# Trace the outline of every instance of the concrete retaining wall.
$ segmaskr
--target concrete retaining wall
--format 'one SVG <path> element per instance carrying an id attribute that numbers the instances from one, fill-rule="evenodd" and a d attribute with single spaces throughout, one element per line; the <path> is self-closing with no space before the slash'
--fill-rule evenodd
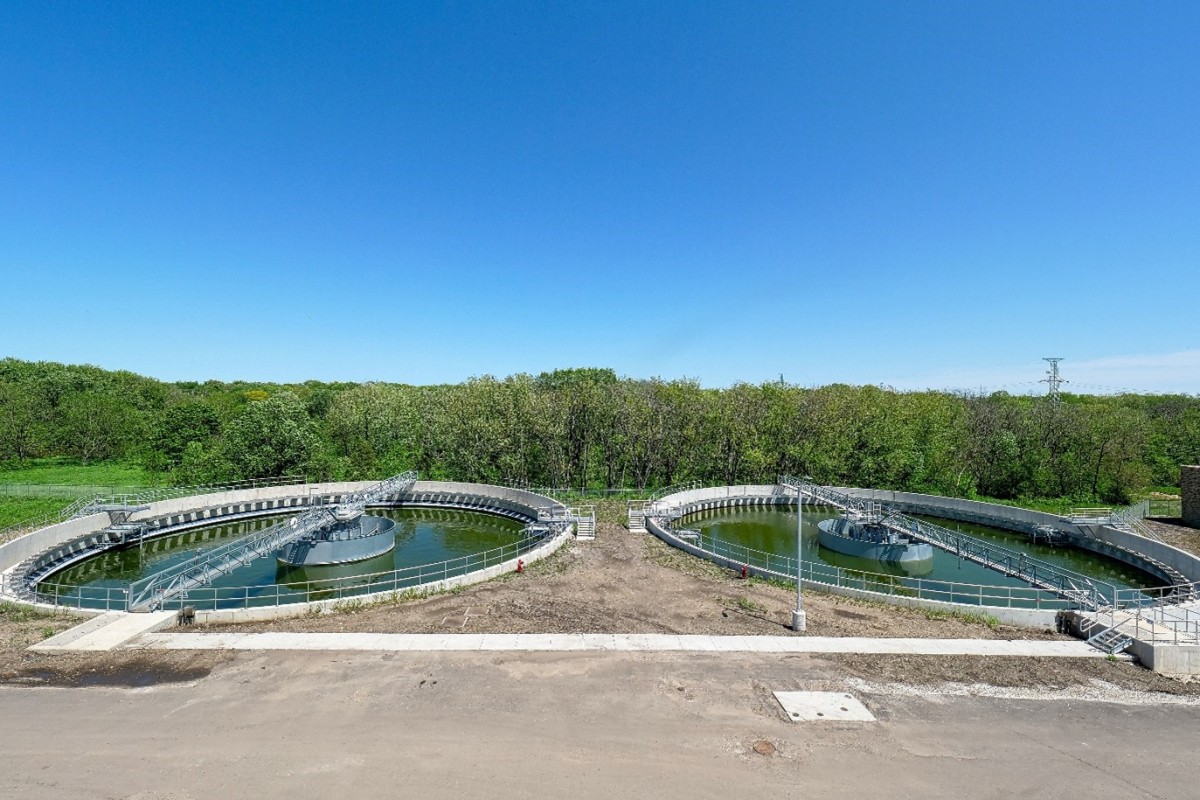
<path id="1" fill-rule="evenodd" d="M 0 545 L 0 572 L 4 572 L 32 556 L 55 547 L 77 537 L 102 529 L 110 523 L 107 512 L 69 520 L 35 531 Z"/>
<path id="2" fill-rule="evenodd" d="M 1128 651 L 1147 668 L 1155 672 L 1177 676 L 1193 676 L 1200 675 L 1200 645 L 1157 644 L 1135 640 Z"/>

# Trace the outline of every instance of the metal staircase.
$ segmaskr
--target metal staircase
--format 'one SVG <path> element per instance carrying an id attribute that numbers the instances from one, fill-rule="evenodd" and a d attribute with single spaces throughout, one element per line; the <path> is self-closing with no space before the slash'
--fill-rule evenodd
<path id="1" fill-rule="evenodd" d="M 587 506 L 585 507 L 571 507 L 570 514 L 575 525 L 576 538 L 582 540 L 595 540 L 596 525 L 595 506 Z"/>
<path id="2" fill-rule="evenodd" d="M 336 505 L 316 507 L 263 530 L 220 546 L 131 584 L 129 590 L 128 611 L 147 611 L 161 608 L 166 601 L 184 595 L 189 591 L 206 585 L 237 568 L 285 547 L 336 523 L 360 515 L 367 505 L 381 502 L 391 496 L 405 492 L 417 481 L 416 472 L 406 472 L 383 481 L 362 491 L 346 496 Z"/>
<path id="3" fill-rule="evenodd" d="M 1118 628 L 1114 627 L 1105 630 L 1088 638 L 1086 642 L 1097 649 L 1110 655 L 1114 655 L 1127 649 L 1133 644 L 1133 638 L 1124 634 Z"/>
<path id="4" fill-rule="evenodd" d="M 650 504 L 650 500 L 636 500 L 627 502 L 628 529 L 632 532 L 646 532 L 646 523 L 647 509 Z"/>
<path id="5" fill-rule="evenodd" d="M 1142 514 L 1144 510 L 1144 504 L 1137 504 L 1114 512 L 1111 518 L 1111 526 L 1119 530 L 1156 541 L 1163 541 L 1161 537 L 1145 523 Z"/>

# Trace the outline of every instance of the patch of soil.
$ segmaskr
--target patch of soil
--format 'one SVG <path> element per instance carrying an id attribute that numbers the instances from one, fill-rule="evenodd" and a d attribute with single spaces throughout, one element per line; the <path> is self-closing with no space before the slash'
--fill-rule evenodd
<path id="1" fill-rule="evenodd" d="M 1168 544 L 1195 555 L 1200 555 L 1200 530 L 1184 525 L 1181 519 L 1148 519 L 1143 522 L 1148 526 Z"/>
<path id="2" fill-rule="evenodd" d="M 836 665 L 845 674 L 875 683 L 899 683 L 919 685 L 934 685 L 947 683 L 984 684 L 1002 687 L 1023 687 L 1057 689 L 1091 685 L 1093 681 L 1100 680 L 1131 690 L 1179 695 L 1200 695 L 1200 683 L 1188 683 L 1149 671 L 1132 662 L 1099 658 L 1029 658 L 998 656 L 947 656 L 856 654 L 832 654 L 821 658 Z"/>
<path id="3" fill-rule="evenodd" d="M 80 618 L 57 614 L 47 614 L 19 607 L 0 608 L 0 685 L 75 687 L 99 686 L 142 687 L 165 683 L 189 682 L 206 677 L 216 665 L 230 658 L 230 654 L 218 652 L 157 652 L 152 654 L 135 651 L 122 651 L 93 653 L 47 654 L 29 652 L 26 648 L 84 621 Z"/>
<path id="4" fill-rule="evenodd" d="M 202 630 L 346 632 L 579 633 L 657 633 L 727 635 L 789 635 L 795 590 L 753 579 L 743 581 L 738 574 L 675 549 L 648 534 L 634 533 L 612 522 L 600 522 L 594 542 L 571 542 L 552 557 L 530 565 L 522 575 L 511 574 L 465 589 L 424 598 L 365 605 L 348 604 L 332 613 L 266 622 L 204 626 Z M 1060 638 L 1054 631 L 1041 631 L 926 614 L 922 611 L 853 600 L 814 591 L 805 591 L 808 635 L 949 638 L 1029 639 Z"/>
<path id="5" fill-rule="evenodd" d="M 190 682 L 207 677 L 217 665 L 231 658 L 232 654 L 218 651 L 208 652 L 164 651 L 151 654 L 117 650 L 112 652 L 59 654 L 52 655 L 23 652 L 0 652 L 0 684 L 75 688 L 80 687 L 146 687 L 162 684 Z"/>

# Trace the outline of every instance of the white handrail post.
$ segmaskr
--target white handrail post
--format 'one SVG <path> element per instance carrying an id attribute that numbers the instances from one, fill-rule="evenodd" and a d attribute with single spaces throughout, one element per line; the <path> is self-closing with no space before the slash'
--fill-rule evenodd
<path id="1" fill-rule="evenodd" d="M 796 592 L 796 607 L 792 613 L 792 630 L 798 632 L 804 631 L 806 627 L 806 614 L 803 608 L 802 583 L 803 548 L 803 515 L 802 494 L 799 484 L 797 490 L 797 545 Z"/>

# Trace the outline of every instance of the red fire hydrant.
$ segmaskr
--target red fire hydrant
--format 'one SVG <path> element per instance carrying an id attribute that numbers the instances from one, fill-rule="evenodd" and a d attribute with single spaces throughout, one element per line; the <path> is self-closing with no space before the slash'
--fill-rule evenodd
<path id="1" fill-rule="evenodd" d="M 748 565 L 743 564 L 741 568 L 741 578 L 746 580 L 749 576 L 748 569 Z"/>
<path id="2" fill-rule="evenodd" d="M 523 568 L 524 564 L 523 559 L 519 559 L 517 564 L 516 571 L 519 574 L 523 572 Z"/>

